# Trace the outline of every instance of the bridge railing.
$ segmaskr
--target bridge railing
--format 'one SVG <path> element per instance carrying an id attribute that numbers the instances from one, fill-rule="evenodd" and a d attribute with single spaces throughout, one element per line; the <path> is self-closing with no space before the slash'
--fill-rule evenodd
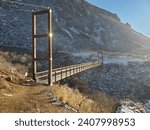
<path id="1" fill-rule="evenodd" d="M 53 83 L 66 78 L 76 74 L 92 68 L 96 67 L 101 65 L 101 63 L 97 62 L 93 62 L 89 63 L 85 63 L 73 65 L 63 67 L 59 68 L 53 69 L 52 74 L 52 81 Z M 37 72 L 36 75 L 36 79 L 47 78 L 48 76 L 48 69 L 47 71 Z"/>

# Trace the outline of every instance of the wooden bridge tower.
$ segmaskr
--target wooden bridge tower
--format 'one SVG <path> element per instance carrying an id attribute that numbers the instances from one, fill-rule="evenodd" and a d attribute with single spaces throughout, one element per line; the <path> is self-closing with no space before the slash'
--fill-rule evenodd
<path id="1" fill-rule="evenodd" d="M 52 11 L 51 9 L 48 9 L 44 10 L 36 12 L 32 12 L 32 33 L 33 49 L 33 79 L 36 80 L 37 66 L 37 60 L 41 61 L 46 60 L 48 60 L 48 83 L 50 85 L 52 85 Z M 47 58 L 45 59 L 40 59 L 42 58 L 38 59 L 37 56 L 37 39 L 39 38 L 48 38 L 48 59 Z M 36 26 L 37 22 L 36 17 L 39 15 L 45 15 L 45 14 L 47 15 L 48 27 L 47 25 L 48 29 L 48 32 L 41 34 L 37 34 L 37 24 Z"/>

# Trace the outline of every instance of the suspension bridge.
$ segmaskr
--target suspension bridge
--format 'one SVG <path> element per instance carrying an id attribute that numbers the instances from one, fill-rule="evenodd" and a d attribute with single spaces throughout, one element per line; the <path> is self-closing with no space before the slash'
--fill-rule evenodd
<path id="1" fill-rule="evenodd" d="M 47 79 L 48 85 L 50 85 L 50 86 L 54 83 L 58 81 L 62 80 L 71 76 L 82 72 L 99 66 L 101 65 L 101 63 L 96 61 L 97 62 L 84 63 L 73 65 L 62 67 L 54 69 L 52 67 L 53 60 L 52 55 L 52 36 L 53 38 L 52 29 L 52 10 L 50 9 L 40 11 L 32 12 L 32 32 L 33 50 L 33 80 L 37 81 L 38 80 Z M 37 40 L 41 38 L 48 38 L 48 57 L 47 59 L 37 58 Z M 40 15 L 47 15 L 47 22 L 48 32 L 40 34 L 37 34 L 37 25 L 36 17 Z M 44 60 L 48 61 L 48 66 L 47 70 L 39 72 L 37 72 L 37 61 L 46 61 Z"/>
<path id="2" fill-rule="evenodd" d="M 2 0 L 2 1 L 4 5 L 7 3 L 20 5 L 29 6 L 36 8 L 40 8 L 43 10 L 39 11 L 32 11 L 32 40 L 33 51 L 32 66 L 33 64 L 32 70 L 33 76 L 33 80 L 42 82 L 42 81 L 46 79 L 48 85 L 51 85 L 56 82 L 62 80 L 71 76 L 85 71 L 99 66 L 103 63 L 96 61 L 97 62 L 84 63 L 67 66 L 53 69 L 52 66 L 53 61 L 52 52 L 52 36 L 53 38 L 52 29 L 52 10 L 48 7 L 39 6 L 30 4 L 22 3 L 23 2 L 8 1 Z M 38 51 L 37 50 L 37 40 L 41 38 L 47 38 L 48 40 L 48 57 L 46 58 L 38 58 L 37 55 Z M 41 34 L 37 33 L 37 16 L 41 16 L 39 15 L 47 15 L 47 32 Z M 47 70 L 43 71 L 37 71 L 37 61 L 48 61 L 48 66 Z M 19 11 L 25 11 L 30 13 L 31 11 L 32 10 L 23 10 L 19 9 Z M 16 8 L 13 9 L 17 10 Z"/>

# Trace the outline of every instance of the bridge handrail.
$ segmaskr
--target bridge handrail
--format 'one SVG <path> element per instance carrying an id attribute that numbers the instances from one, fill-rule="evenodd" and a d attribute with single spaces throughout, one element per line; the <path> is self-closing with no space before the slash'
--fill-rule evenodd
<path id="1" fill-rule="evenodd" d="M 84 64 L 74 65 L 66 67 L 56 69 L 52 72 L 54 73 L 52 74 L 57 73 L 69 71 L 71 71 L 75 69 L 86 67 L 94 65 L 97 65 L 95 64 L 99 65 L 99 63 L 89 63 L 85 64 L 87 63 Z"/>
<path id="2" fill-rule="evenodd" d="M 60 71 L 64 71 L 65 69 L 65 71 L 70 68 L 76 67 L 77 68 L 81 66 L 86 66 L 90 65 L 99 64 L 99 62 L 91 62 L 89 63 L 85 63 L 73 65 L 62 67 L 53 69 L 53 73 L 55 73 L 57 70 L 57 72 Z M 36 75 L 37 76 L 41 74 L 48 73 L 48 70 L 45 71 L 37 72 Z"/>

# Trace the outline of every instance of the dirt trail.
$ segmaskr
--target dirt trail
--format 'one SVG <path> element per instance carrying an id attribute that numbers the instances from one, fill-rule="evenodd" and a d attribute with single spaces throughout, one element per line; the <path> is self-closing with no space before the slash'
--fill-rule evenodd
<path id="1" fill-rule="evenodd" d="M 46 112 L 50 113 L 53 112 L 74 112 L 72 111 L 67 109 L 59 106 L 53 105 L 50 101 L 50 97 L 45 94 L 47 87 L 37 87 L 33 86 L 31 87 L 15 85 L 15 87 L 13 83 L 13 90 L 11 90 L 11 92 L 5 90 L 1 90 L 0 93 L 0 112 L 19 112 L 35 112 L 33 113 Z M 12 85 L 11 82 L 10 84 Z"/>

